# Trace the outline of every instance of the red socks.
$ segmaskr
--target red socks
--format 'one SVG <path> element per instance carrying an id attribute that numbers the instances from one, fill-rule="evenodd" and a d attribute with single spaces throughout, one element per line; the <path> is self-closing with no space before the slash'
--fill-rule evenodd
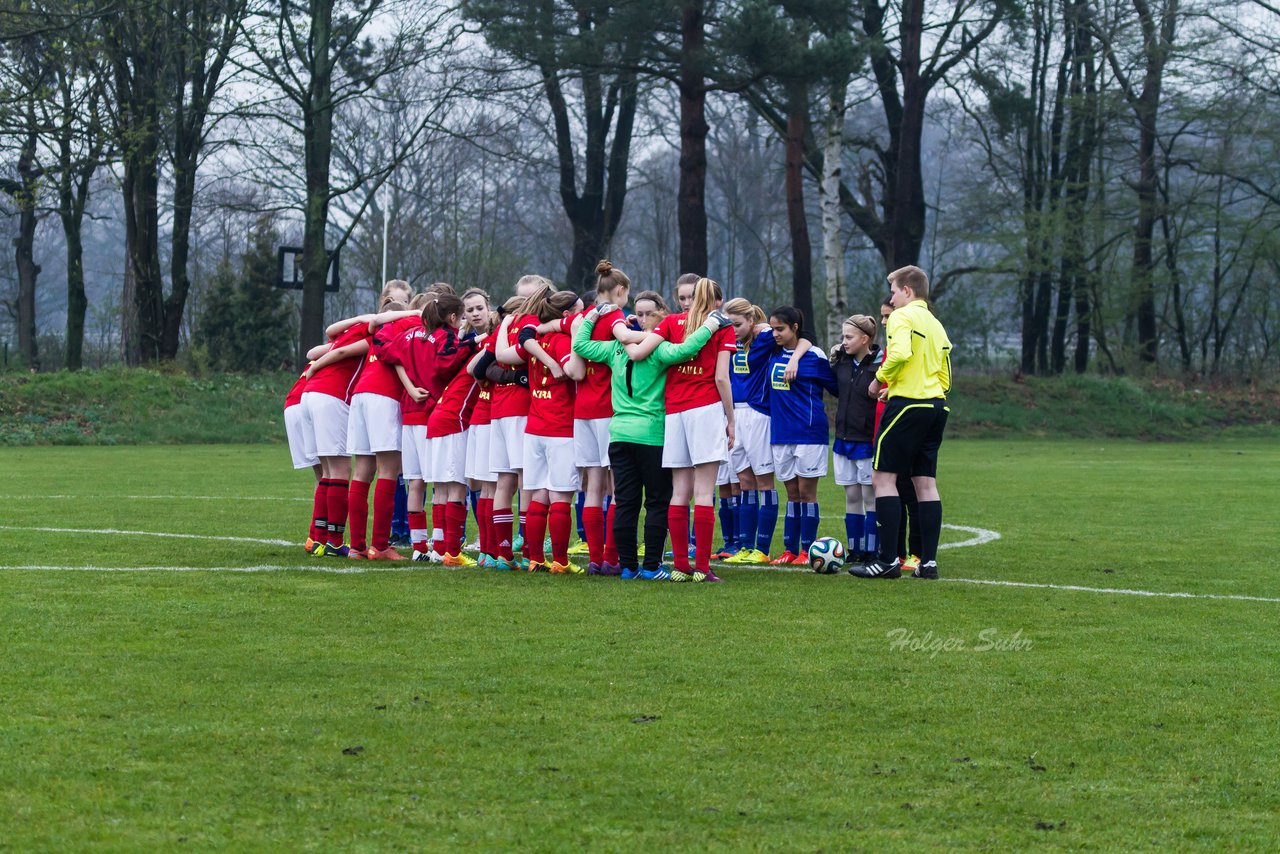
<path id="1" fill-rule="evenodd" d="M 492 535 L 492 526 L 493 504 L 492 499 L 481 498 L 477 500 L 476 511 L 476 520 L 479 533 L 480 550 L 482 554 L 494 556 L 495 550 Z"/>
<path id="2" fill-rule="evenodd" d="M 705 572 L 709 570 L 710 558 L 713 543 L 715 516 L 713 507 L 709 505 L 695 505 L 694 510 L 695 566 L 697 570 Z"/>
<path id="3" fill-rule="evenodd" d="M 375 483 L 374 490 L 374 504 L 371 543 L 372 548 L 379 551 L 389 548 L 392 518 L 394 510 L 396 487 L 396 479 L 378 478 Z"/>
<path id="4" fill-rule="evenodd" d="M 428 537 L 426 513 L 422 511 L 408 512 L 408 521 L 412 546 L 415 551 L 424 552 L 429 551 L 431 545 Z"/>
<path id="5" fill-rule="evenodd" d="M 605 538 L 605 524 L 603 510 L 599 507 L 588 506 L 583 508 L 582 515 L 585 534 L 589 552 L 589 562 L 600 566 L 604 562 Z M 553 550 L 555 544 L 553 526 Z M 552 504 L 552 511 L 558 505 Z"/>
<path id="6" fill-rule="evenodd" d="M 327 537 L 327 492 L 330 480 L 322 479 L 317 482 L 314 494 L 312 520 L 308 537 L 314 541 L 324 541 Z"/>
<path id="7" fill-rule="evenodd" d="M 495 551 L 492 556 L 510 561 L 514 560 L 512 545 L 514 516 L 509 505 L 508 506 L 504 508 L 496 506 L 492 514 L 491 535 Z"/>
<path id="8" fill-rule="evenodd" d="M 552 548 L 552 561 L 567 566 L 569 562 L 567 552 L 572 523 L 570 504 L 566 502 L 555 502 L 550 505 L 548 519 Z M 587 527 L 589 545 L 593 552 L 598 547 L 603 551 L 603 543 L 597 540 L 596 545 L 592 545 L 592 529 Z M 590 526 L 589 507 L 584 513 L 584 522 Z M 603 515 L 597 507 L 596 516 L 602 527 Z"/>
<path id="9" fill-rule="evenodd" d="M 531 563 L 545 563 L 544 540 L 546 535 L 548 520 L 548 506 L 540 502 L 531 502 L 526 513 L 524 553 Z"/>
<path id="10" fill-rule="evenodd" d="M 614 537 L 614 505 L 610 502 L 605 521 L 605 533 L 604 562 L 614 566 L 618 566 L 620 561 Z"/>
<path id="11" fill-rule="evenodd" d="M 466 503 L 461 501 L 451 501 L 446 504 L 445 534 L 444 539 L 445 549 L 444 553 L 455 556 L 461 553 L 461 544 L 467 516 L 467 510 Z"/>
<path id="12" fill-rule="evenodd" d="M 327 530 L 326 543 L 338 548 L 342 545 L 348 508 L 348 493 L 349 485 L 348 480 L 330 479 L 326 497 L 327 517 Z"/>
<path id="13" fill-rule="evenodd" d="M 370 483 L 353 479 L 349 483 L 348 514 L 348 522 L 347 526 L 350 538 L 350 545 L 352 550 L 363 552 L 367 549 L 368 506 Z"/>
<path id="14" fill-rule="evenodd" d="M 446 509 L 444 503 L 433 503 L 431 513 L 431 535 L 434 550 L 441 555 L 445 553 L 443 547 L 444 531 L 444 527 L 446 523 Z"/>
<path id="15" fill-rule="evenodd" d="M 677 569 L 686 572 L 690 569 L 688 555 L 690 511 L 688 505 L 673 505 L 668 506 L 668 526 L 670 534 L 673 554 L 673 566 Z"/>

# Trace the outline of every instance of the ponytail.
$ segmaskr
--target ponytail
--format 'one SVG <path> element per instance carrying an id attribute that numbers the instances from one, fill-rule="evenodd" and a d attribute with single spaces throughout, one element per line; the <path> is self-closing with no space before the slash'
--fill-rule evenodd
<path id="1" fill-rule="evenodd" d="M 697 280 L 694 289 L 693 301 L 690 307 L 686 322 L 686 330 L 691 330 L 702 324 L 710 313 L 715 309 L 722 298 L 723 293 L 719 284 L 712 280 L 704 277 Z"/>

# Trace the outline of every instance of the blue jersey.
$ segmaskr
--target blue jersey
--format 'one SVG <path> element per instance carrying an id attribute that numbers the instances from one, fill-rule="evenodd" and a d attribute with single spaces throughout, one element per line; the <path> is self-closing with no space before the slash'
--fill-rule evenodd
<path id="1" fill-rule="evenodd" d="M 829 444 L 829 423 L 823 400 L 823 390 L 838 398 L 838 386 L 826 355 L 818 348 L 809 349 L 799 360 L 796 379 L 788 383 L 784 378 L 784 373 L 793 351 L 774 346 L 768 365 L 769 407 L 771 422 L 771 444 Z"/>
<path id="2" fill-rule="evenodd" d="M 735 404 L 744 403 L 764 415 L 769 415 L 768 391 L 767 384 L 768 364 L 775 347 L 771 330 L 765 330 L 756 336 L 748 348 L 740 347 L 731 357 L 730 374 L 733 400 Z"/>

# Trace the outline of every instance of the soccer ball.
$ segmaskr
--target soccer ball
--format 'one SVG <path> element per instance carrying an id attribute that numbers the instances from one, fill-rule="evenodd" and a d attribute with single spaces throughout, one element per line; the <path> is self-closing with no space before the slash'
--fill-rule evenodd
<path id="1" fill-rule="evenodd" d="M 809 549 L 810 564 L 814 571 L 823 574 L 834 574 L 843 566 L 845 555 L 844 545 L 837 539 L 829 537 L 822 537 L 813 542 Z"/>

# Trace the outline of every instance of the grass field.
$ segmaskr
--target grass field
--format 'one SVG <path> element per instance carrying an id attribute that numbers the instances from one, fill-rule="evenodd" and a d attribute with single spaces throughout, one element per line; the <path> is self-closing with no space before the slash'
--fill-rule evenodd
<path id="1" fill-rule="evenodd" d="M 999 540 L 944 550 L 941 582 L 881 581 L 724 568 L 725 585 L 679 585 L 419 568 L 340 575 L 315 569 L 367 569 L 308 558 L 294 542 L 306 528 L 310 474 L 289 471 L 283 446 L 0 448 L 0 621 L 5 640 L 0 689 L 0 847 L 16 850 L 275 849 L 334 850 L 841 850 L 1016 849 L 1274 850 L 1280 842 L 1279 679 L 1280 572 L 1274 497 L 1280 493 L 1280 447 L 1272 440 L 1209 444 L 953 441 L 944 448 L 941 477 L 947 522 L 997 532 Z M 829 483 L 821 504 L 834 521 L 841 504 Z M 970 531 L 947 530 L 949 543 L 976 539 Z"/>

